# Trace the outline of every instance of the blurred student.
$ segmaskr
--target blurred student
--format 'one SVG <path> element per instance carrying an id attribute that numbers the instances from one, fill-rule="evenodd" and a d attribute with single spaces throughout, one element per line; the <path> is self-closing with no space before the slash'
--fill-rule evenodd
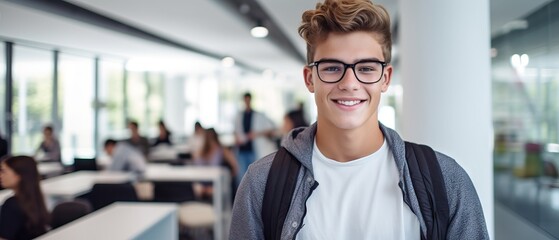
<path id="1" fill-rule="evenodd" d="M 159 136 L 157 138 L 155 142 L 152 146 L 153 147 L 158 146 L 156 145 L 163 144 L 172 145 L 172 143 L 170 139 L 171 133 L 168 129 L 162 119 L 158 123 L 159 132 Z"/>
<path id="2" fill-rule="evenodd" d="M 218 135 L 214 129 L 210 128 L 205 131 L 205 135 L 204 142 L 202 146 L 201 151 L 193 153 L 194 161 L 193 160 L 194 165 L 205 166 L 226 166 L 230 169 L 231 173 L 231 177 L 235 177 L 238 172 L 238 167 L 237 162 L 234 155 L 232 151 L 224 147 L 221 143 Z M 199 187 L 195 187 L 198 196 L 203 198 L 212 196 L 213 192 L 212 186 L 207 184 L 203 184 L 201 188 Z"/>
<path id="3" fill-rule="evenodd" d="M 111 157 L 111 162 L 107 169 L 110 171 L 120 171 L 131 172 L 141 174 L 145 171 L 146 167 L 146 158 L 136 148 L 132 147 L 129 143 L 125 142 L 117 142 L 112 139 L 108 139 L 105 141 L 104 148 L 105 152 Z"/>
<path id="4" fill-rule="evenodd" d="M 194 132 L 193 136 L 189 139 L 188 146 L 190 150 L 190 151 L 193 155 L 197 153 L 195 152 L 200 152 L 202 148 L 205 141 L 206 129 L 202 126 L 200 122 L 196 122 L 194 126 Z"/>
<path id="5" fill-rule="evenodd" d="M 130 121 L 128 124 L 129 131 L 130 129 L 131 137 L 125 141 L 129 143 L 129 144 L 138 149 L 146 158 L 149 154 L 149 146 L 150 148 L 149 142 L 147 138 L 142 136 L 139 134 L 139 130 L 138 123 L 135 121 Z"/>
<path id="6" fill-rule="evenodd" d="M 290 131 L 295 128 L 302 127 L 306 127 L 309 125 L 308 124 L 304 117 L 302 110 L 298 109 L 297 110 L 293 110 L 289 112 L 284 116 L 284 120 L 282 130 L 282 134 L 285 135 Z"/>
<path id="7" fill-rule="evenodd" d="M 44 155 L 40 157 L 40 160 L 45 161 L 56 161 L 61 162 L 61 150 L 59 142 L 55 136 L 53 130 L 53 126 L 48 125 L 43 128 L 43 140 L 39 146 L 36 152 L 36 156 L 43 152 Z"/>
<path id="8" fill-rule="evenodd" d="M 4 188 L 11 189 L 15 195 L 7 199 L 3 204 L 0 213 L 0 239 L 33 239 L 45 233 L 48 228 L 49 214 L 47 210 L 39 182 L 40 178 L 35 161 L 32 157 L 24 156 L 16 156 L 7 158 L 0 163 L 0 182 Z"/>

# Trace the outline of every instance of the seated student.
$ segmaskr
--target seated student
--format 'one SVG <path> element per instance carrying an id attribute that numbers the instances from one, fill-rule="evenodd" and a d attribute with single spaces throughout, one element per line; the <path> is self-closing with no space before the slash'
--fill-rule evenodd
<path id="1" fill-rule="evenodd" d="M 164 120 L 160 120 L 158 124 L 159 130 L 159 135 L 156 140 L 153 144 L 152 147 L 154 147 L 160 144 L 165 144 L 172 145 L 172 143 L 170 139 L 171 133 L 168 129 L 163 121 Z"/>
<path id="2" fill-rule="evenodd" d="M 135 121 L 131 121 L 128 123 L 128 127 L 130 130 L 131 136 L 130 138 L 126 140 L 130 145 L 138 149 L 146 158 L 149 154 L 149 146 L 150 148 L 149 142 L 147 138 L 140 135 L 138 127 L 138 123 Z"/>
<path id="3" fill-rule="evenodd" d="M 47 231 L 49 218 L 49 214 L 47 210 L 39 182 L 40 178 L 35 161 L 32 157 L 24 156 L 15 156 L 7 158 L 0 163 L 1 170 L 0 173 L 0 181 L 3 187 L 12 190 L 16 195 L 7 199 L 2 206 L 0 213 L 0 239 L 33 239 L 43 234 Z"/>
<path id="4" fill-rule="evenodd" d="M 188 140 L 188 144 L 190 152 L 194 154 L 201 151 L 203 145 L 205 140 L 206 130 L 201 124 L 201 123 L 197 121 L 194 126 L 194 133 L 192 137 Z"/>
<path id="5" fill-rule="evenodd" d="M 146 167 L 146 160 L 143 154 L 126 142 L 117 142 L 112 139 L 107 139 L 104 144 L 104 148 L 106 152 L 111 158 L 111 162 L 107 169 L 111 171 L 128 171 L 140 174 L 144 172 Z"/>
<path id="6" fill-rule="evenodd" d="M 230 167 L 231 173 L 231 177 L 234 178 L 238 172 L 238 167 L 237 162 L 234 155 L 232 151 L 228 149 L 223 147 L 219 140 L 218 134 L 216 132 L 213 128 L 208 128 L 205 132 L 204 142 L 200 150 L 193 153 L 193 161 L 194 165 L 205 166 L 222 166 L 226 165 Z M 213 189 L 211 185 L 204 184 L 201 186 L 195 184 L 195 193 L 200 197 L 211 197 L 213 193 Z"/>
<path id="7" fill-rule="evenodd" d="M 43 128 L 43 134 L 44 138 L 43 140 L 37 149 L 36 154 L 36 155 L 40 153 L 41 152 L 45 154 L 41 158 L 41 160 L 46 161 L 61 161 L 61 153 L 60 144 L 58 140 L 56 138 L 53 131 L 53 127 L 49 125 L 48 125 Z"/>

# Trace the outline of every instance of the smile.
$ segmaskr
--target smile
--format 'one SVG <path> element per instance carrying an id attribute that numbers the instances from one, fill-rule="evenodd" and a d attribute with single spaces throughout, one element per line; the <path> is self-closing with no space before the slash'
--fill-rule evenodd
<path id="1" fill-rule="evenodd" d="M 335 100 L 336 103 L 341 105 L 348 106 L 353 106 L 358 104 L 362 102 L 362 100 Z"/>

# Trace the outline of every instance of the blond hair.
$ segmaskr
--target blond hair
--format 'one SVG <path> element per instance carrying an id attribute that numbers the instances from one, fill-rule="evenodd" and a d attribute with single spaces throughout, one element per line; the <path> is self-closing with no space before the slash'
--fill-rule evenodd
<path id="1" fill-rule="evenodd" d="M 391 58 L 391 41 L 390 20 L 389 15 L 385 8 L 379 5 L 374 4 L 368 0 L 325 0 L 324 3 L 317 3 L 316 9 L 305 11 L 302 16 L 302 23 L 298 30 L 300 35 L 307 42 L 307 63 L 312 63 L 317 43 L 325 39 L 329 33 L 347 33 L 361 31 L 374 33 L 376 39 L 382 47 L 385 62 L 390 62 Z"/>

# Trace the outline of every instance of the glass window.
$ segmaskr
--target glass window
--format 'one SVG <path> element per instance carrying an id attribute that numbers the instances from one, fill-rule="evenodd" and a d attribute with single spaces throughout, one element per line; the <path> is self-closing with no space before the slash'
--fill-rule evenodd
<path id="1" fill-rule="evenodd" d="M 129 72 L 127 82 L 126 96 L 128 104 L 128 115 L 129 120 L 137 121 L 139 125 L 139 129 L 140 133 L 145 134 L 147 131 L 147 117 L 147 101 L 148 87 L 146 83 L 146 77 L 147 73 L 139 72 Z"/>
<path id="2" fill-rule="evenodd" d="M 108 138 L 122 139 L 126 137 L 128 133 L 126 126 L 126 122 L 124 110 L 124 67 L 123 62 L 115 61 L 101 60 L 99 69 L 100 73 L 99 86 L 100 112 L 99 110 L 99 147 L 98 152 L 103 148 L 103 142 Z"/>
<path id="3" fill-rule="evenodd" d="M 46 124 L 52 124 L 53 84 L 53 53 L 49 51 L 19 46 L 14 46 L 13 67 L 13 105 L 12 105 L 14 121 L 12 140 L 12 152 L 15 154 L 33 154 L 38 147 L 42 138 L 42 127 Z M 59 130 L 55 128 L 55 133 Z"/>
<path id="4" fill-rule="evenodd" d="M 159 132 L 157 122 L 163 118 L 164 105 L 163 99 L 164 79 L 164 75 L 159 73 L 151 73 L 147 75 L 148 77 L 146 83 L 148 87 L 147 106 L 147 122 L 145 123 L 147 131 L 149 137 L 156 137 Z"/>
<path id="5" fill-rule="evenodd" d="M 559 238 L 559 229 L 555 226 L 559 219 L 559 192 L 557 188 L 559 159 L 559 76 L 559 17 L 559 2 L 554 1 L 533 12 L 521 21 L 526 21 L 526 27 L 512 30 L 492 39 L 492 54 L 493 116 L 495 136 L 494 153 L 495 200 L 504 205 L 553 236 Z"/>
<path id="6" fill-rule="evenodd" d="M 138 122 L 141 133 L 149 137 L 155 137 L 158 132 L 157 123 L 163 116 L 163 81 L 164 77 L 162 74 L 154 72 L 129 72 L 128 76 L 127 87 L 128 115 L 130 119 Z"/>
<path id="7" fill-rule="evenodd" d="M 59 80 L 58 84 L 59 102 L 59 114 L 61 117 L 61 145 L 63 156 L 63 161 L 69 164 L 73 163 L 73 157 L 90 157 L 95 155 L 94 142 L 94 85 L 94 62 L 92 58 L 83 57 L 65 54 L 60 54 L 59 61 Z"/>

